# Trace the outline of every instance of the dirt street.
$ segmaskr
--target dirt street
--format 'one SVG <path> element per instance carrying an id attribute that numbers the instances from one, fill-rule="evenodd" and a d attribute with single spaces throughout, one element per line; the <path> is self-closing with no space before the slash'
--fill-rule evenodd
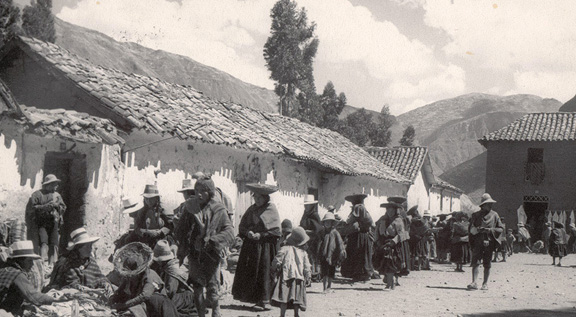
<path id="1" fill-rule="evenodd" d="M 300 316 L 488 316 L 504 315 L 509 316 L 576 316 L 576 255 L 569 255 L 563 262 L 563 267 L 551 267 L 552 259 L 549 255 L 515 254 L 505 263 L 494 263 L 488 291 L 467 291 L 465 286 L 471 282 L 471 267 L 465 267 L 466 273 L 456 273 L 452 264 L 433 264 L 432 271 L 411 272 L 409 276 L 400 279 L 400 286 L 393 291 L 384 291 L 384 286 L 381 280 L 375 280 L 365 283 L 350 284 L 340 279 L 334 284 L 334 293 L 322 294 L 322 283 L 315 283 L 307 290 L 308 310 Z M 222 303 L 223 316 L 279 316 L 279 308 L 263 313 L 252 312 L 249 305 L 234 300 L 228 294 Z"/>

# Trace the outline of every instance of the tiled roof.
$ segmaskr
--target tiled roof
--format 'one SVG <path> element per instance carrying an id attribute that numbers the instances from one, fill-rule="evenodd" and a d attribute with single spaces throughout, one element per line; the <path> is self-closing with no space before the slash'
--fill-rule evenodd
<path id="1" fill-rule="evenodd" d="M 433 185 L 435 186 L 447 189 L 459 193 L 463 193 L 465 192 L 461 189 L 447 182 L 436 177 L 436 184 Z"/>
<path id="2" fill-rule="evenodd" d="M 114 123 L 107 119 L 91 116 L 85 113 L 61 109 L 46 110 L 20 105 L 24 118 L 17 121 L 29 128 L 29 131 L 42 136 L 51 135 L 57 136 L 68 139 L 88 143 L 123 144 L 124 140 L 118 136 Z"/>
<path id="3" fill-rule="evenodd" d="M 15 113 L 20 113 L 20 108 L 19 110 L 18 104 L 5 83 L 0 78 L 0 113 L 6 112 Z"/>
<path id="4" fill-rule="evenodd" d="M 576 140 L 576 113 L 558 112 L 552 113 L 531 113 L 515 121 L 507 126 L 482 137 L 479 142 L 484 145 L 489 142 L 496 141 L 571 141 Z"/>
<path id="5" fill-rule="evenodd" d="M 387 166 L 393 169 L 393 170 L 407 178 L 413 182 L 416 178 L 423 164 L 428 151 L 426 147 L 416 146 L 401 146 L 392 148 L 372 147 L 368 147 L 364 149 Z"/>
<path id="6" fill-rule="evenodd" d="M 79 87 L 100 100 L 100 104 L 109 111 L 127 120 L 134 127 L 158 134 L 176 136 L 182 139 L 191 138 L 209 143 L 225 145 L 236 148 L 290 156 L 305 161 L 313 162 L 338 173 L 349 175 L 368 175 L 397 182 L 408 183 L 406 179 L 389 168 L 381 164 L 364 150 L 336 132 L 315 127 L 291 118 L 257 111 L 237 104 L 213 100 L 190 87 L 168 83 L 158 79 L 134 74 L 129 74 L 95 65 L 53 44 L 22 37 L 19 44 L 24 51 L 40 57 L 61 71 Z"/>

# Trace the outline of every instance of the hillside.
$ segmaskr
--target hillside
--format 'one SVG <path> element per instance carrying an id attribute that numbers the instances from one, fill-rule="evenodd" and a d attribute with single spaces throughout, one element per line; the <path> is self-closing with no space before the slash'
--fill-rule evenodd
<path id="1" fill-rule="evenodd" d="M 410 124 L 415 127 L 418 143 L 430 148 L 431 156 L 436 173 L 440 174 L 482 153 L 485 149 L 476 141 L 483 135 L 503 127 L 526 114 L 532 112 L 553 112 L 559 109 L 561 103 L 554 99 L 546 99 L 532 95 L 495 96 L 487 94 L 473 93 L 450 99 L 443 100 L 421 107 L 398 116 L 398 120 L 400 124 L 400 130 Z M 398 135 L 394 138 L 402 137 Z"/>
<path id="2" fill-rule="evenodd" d="M 472 200 L 478 202 L 485 189 L 486 166 L 487 152 L 485 151 L 471 159 L 456 166 L 443 173 L 440 177 L 451 184 L 457 186 L 467 193 Z"/>
<path id="3" fill-rule="evenodd" d="M 57 18 L 55 24 L 57 39 L 56 44 L 99 65 L 120 70 L 129 73 L 134 73 L 162 79 L 169 82 L 191 86 L 208 96 L 215 99 L 228 101 L 230 100 L 248 107 L 268 112 L 277 112 L 277 97 L 273 91 L 244 82 L 220 70 L 199 63 L 188 57 L 148 48 L 135 43 L 127 42 L 119 42 L 99 32 L 68 23 Z"/>

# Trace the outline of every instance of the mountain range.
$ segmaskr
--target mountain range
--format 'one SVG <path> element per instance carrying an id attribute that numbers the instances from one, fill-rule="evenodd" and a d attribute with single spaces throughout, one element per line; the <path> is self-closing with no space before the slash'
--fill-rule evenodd
<path id="1" fill-rule="evenodd" d="M 554 99 L 547 99 L 532 95 L 499 96 L 479 93 L 472 93 L 435 102 L 397 116 L 392 131 L 393 145 L 397 144 L 406 126 L 413 125 L 416 131 L 416 143 L 428 147 L 435 174 L 456 186 L 461 188 L 475 200 L 481 195 L 484 189 L 486 161 L 485 149 L 476 141 L 484 135 L 503 127 L 530 112 L 557 112 L 562 104 Z M 159 50 L 150 49 L 135 43 L 117 41 L 99 32 L 71 24 L 56 18 L 55 26 L 57 38 L 56 44 L 99 65 L 127 72 L 159 78 L 166 81 L 193 87 L 214 99 L 232 101 L 256 109 L 277 114 L 277 96 L 273 91 L 244 82 L 222 71 L 195 61 L 191 58 Z M 342 118 L 358 109 L 347 105 L 340 116 Z M 576 97 L 567 108 L 576 109 Z M 376 117 L 378 112 L 367 110 Z"/>

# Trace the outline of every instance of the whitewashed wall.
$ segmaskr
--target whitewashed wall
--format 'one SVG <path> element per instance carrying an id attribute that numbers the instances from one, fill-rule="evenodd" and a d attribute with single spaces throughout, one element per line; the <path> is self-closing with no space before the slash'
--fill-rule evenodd
<path id="1" fill-rule="evenodd" d="M 419 206 L 419 210 L 421 215 L 423 214 L 424 210 L 430 210 L 430 199 L 429 192 L 424 180 L 421 170 L 414 181 L 414 184 L 411 185 L 408 191 L 407 199 L 408 204 L 408 208 L 417 205 Z"/>

